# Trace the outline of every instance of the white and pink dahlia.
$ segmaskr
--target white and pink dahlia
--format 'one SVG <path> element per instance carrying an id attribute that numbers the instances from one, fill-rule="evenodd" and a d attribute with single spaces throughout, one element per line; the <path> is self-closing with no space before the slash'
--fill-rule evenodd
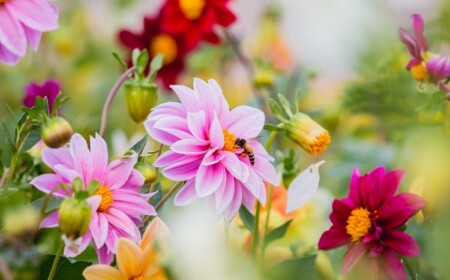
<path id="1" fill-rule="evenodd" d="M 29 43 L 34 51 L 37 51 L 40 43 L 42 33 L 54 30 L 58 28 L 58 10 L 56 6 L 50 4 L 48 0 L 0 0 L 0 62 L 10 65 L 14 65 L 26 54 L 27 42 Z"/>
<path id="2" fill-rule="evenodd" d="M 264 114 L 260 110 L 246 106 L 238 106 L 231 111 L 219 85 L 213 80 L 205 81 L 198 79 L 194 79 L 194 89 L 179 85 L 171 86 L 182 103 L 170 102 L 159 105 L 153 110 L 144 124 L 150 136 L 161 143 L 170 146 L 170 150 L 161 155 L 153 165 L 162 168 L 162 174 L 173 181 L 185 181 L 184 187 L 178 192 L 175 198 L 175 205 L 180 206 L 186 205 L 201 197 L 205 197 L 213 204 L 218 214 L 224 214 L 228 221 L 234 217 L 242 204 L 251 211 L 257 198 L 264 205 L 267 197 L 264 182 L 279 186 L 279 178 L 272 164 L 273 159 L 256 139 L 263 127 L 265 118 Z M 246 148 L 236 143 L 243 138 L 246 143 Z"/>
<path id="3" fill-rule="evenodd" d="M 66 247 L 64 254 L 71 257 L 83 252 L 92 239 L 100 262 L 108 264 L 112 262 L 116 249 L 116 242 L 119 237 L 124 237 L 140 243 L 140 233 L 137 225 L 141 225 L 141 215 L 156 215 L 155 209 L 147 202 L 151 195 L 138 192 L 144 183 L 144 179 L 140 172 L 134 169 L 137 158 L 136 154 L 124 159 L 116 160 L 108 164 L 108 153 L 105 141 L 98 135 L 94 138 L 90 137 L 90 150 L 86 141 L 78 134 L 73 134 L 68 147 L 56 149 L 44 149 L 42 153 L 43 161 L 55 172 L 51 174 L 44 174 L 32 179 L 31 184 L 45 193 L 50 193 L 61 184 L 69 186 L 67 193 L 61 188 L 51 194 L 58 198 L 64 198 L 72 195 L 71 185 L 76 178 L 80 178 L 85 188 L 93 181 L 97 181 L 99 185 L 97 192 L 86 200 L 92 206 L 92 215 L 89 226 L 89 230 L 81 237 L 81 242 L 76 252 Z M 58 210 L 42 220 L 41 227 L 58 227 Z"/>

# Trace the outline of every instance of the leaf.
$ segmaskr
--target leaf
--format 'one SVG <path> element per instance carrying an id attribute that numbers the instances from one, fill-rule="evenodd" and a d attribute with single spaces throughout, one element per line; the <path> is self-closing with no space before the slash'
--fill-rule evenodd
<path id="1" fill-rule="evenodd" d="M 275 100 L 271 99 L 269 99 L 269 106 L 272 113 L 278 120 L 283 121 L 287 121 L 284 116 L 284 115 L 283 111 L 281 107 Z"/>
<path id="2" fill-rule="evenodd" d="M 145 136 L 130 148 L 130 150 L 134 151 L 134 152 L 138 153 L 139 156 L 143 151 L 147 142 L 148 137 L 146 134 Z"/>
<path id="3" fill-rule="evenodd" d="M 126 62 L 115 52 L 112 53 L 114 58 L 118 61 L 120 65 L 124 67 L 125 69 L 129 67 L 128 66 Z"/>
<path id="4" fill-rule="evenodd" d="M 41 134 L 39 129 L 33 129 L 27 134 L 25 139 L 20 148 L 19 153 L 22 153 L 28 150 L 33 147 L 36 143 L 38 143 L 41 138 Z"/>
<path id="5" fill-rule="evenodd" d="M 295 106 L 295 112 L 296 114 L 299 113 L 299 109 L 300 99 L 301 92 L 299 88 L 296 92 L 295 97 L 295 103 L 294 108 Z"/>
<path id="6" fill-rule="evenodd" d="M 297 209 L 303 205 L 314 195 L 318 188 L 320 179 L 318 167 L 326 161 L 321 161 L 311 165 L 298 175 L 291 183 L 288 189 L 287 198 L 287 202 L 286 213 L 289 213 Z"/>
<path id="7" fill-rule="evenodd" d="M 158 183 L 155 187 L 156 194 L 153 195 L 150 199 L 150 204 L 155 205 L 157 205 L 159 203 L 163 196 L 162 188 L 160 183 Z"/>
<path id="8" fill-rule="evenodd" d="M 283 261 L 268 270 L 267 275 L 267 279 L 272 280 L 284 279 L 295 280 L 307 279 L 310 280 L 318 280 L 319 278 L 316 271 L 316 267 L 315 262 L 316 256 L 312 255 L 307 257 L 295 258 Z"/>
<path id="9" fill-rule="evenodd" d="M 162 68 L 164 59 L 164 55 L 162 54 L 157 54 L 152 60 L 150 66 L 150 71 L 147 79 L 150 81 L 154 79 L 158 71 Z"/>
<path id="10" fill-rule="evenodd" d="M 51 114 L 56 115 L 58 111 L 58 110 L 63 104 L 69 100 L 69 97 L 65 96 L 62 96 L 61 92 L 59 92 L 53 104 L 53 113 Z"/>
<path id="11" fill-rule="evenodd" d="M 291 110 L 291 106 L 290 102 L 286 99 L 284 95 L 280 94 L 278 94 L 278 97 L 280 101 L 283 108 L 290 118 L 293 114 Z"/>
<path id="12" fill-rule="evenodd" d="M 135 67 L 137 65 L 137 61 L 140 54 L 140 50 L 138 48 L 134 48 L 136 49 L 133 49 L 132 54 L 132 62 Z"/>
<path id="13" fill-rule="evenodd" d="M 72 261 L 65 257 L 61 257 L 55 275 L 54 280 L 68 280 L 66 279 L 75 280 L 82 280 L 86 279 L 82 276 L 82 274 L 85 268 L 91 265 L 91 262 L 79 261 Z M 55 256 L 51 255 L 42 264 L 40 271 L 40 275 L 39 279 L 47 279 L 50 273 L 53 262 Z"/>
<path id="14" fill-rule="evenodd" d="M 137 67 L 136 71 L 139 73 L 143 73 L 145 70 L 148 64 L 149 60 L 149 55 L 146 49 L 145 49 L 143 50 L 142 50 L 139 56 L 138 55 L 137 61 L 135 65 Z"/>
<path id="15" fill-rule="evenodd" d="M 276 125 L 270 124 L 265 124 L 263 129 L 265 130 L 272 131 L 282 131 L 285 129 L 282 127 L 280 127 Z"/>
<path id="16" fill-rule="evenodd" d="M 265 237 L 264 235 L 263 246 L 266 246 L 272 242 L 278 239 L 281 239 L 285 234 L 289 226 L 292 221 L 292 219 L 290 220 L 278 227 L 267 233 Z"/>
<path id="17" fill-rule="evenodd" d="M 254 220 L 254 216 L 250 213 L 246 207 L 242 206 L 241 206 L 239 210 L 239 213 L 240 217 L 244 224 L 247 229 L 251 232 L 253 231 Z"/>
<path id="18" fill-rule="evenodd" d="M 47 205 L 45 211 L 47 213 L 52 211 L 58 209 L 62 201 L 61 199 L 58 199 L 54 197 L 52 197 L 48 200 Z M 44 196 L 32 202 L 31 205 L 38 209 L 41 209 L 42 206 L 45 198 L 45 196 Z"/>

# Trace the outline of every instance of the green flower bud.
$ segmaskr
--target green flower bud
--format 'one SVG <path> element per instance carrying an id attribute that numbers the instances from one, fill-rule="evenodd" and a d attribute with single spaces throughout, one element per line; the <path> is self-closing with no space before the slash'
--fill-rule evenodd
<path id="1" fill-rule="evenodd" d="M 302 113 L 294 114 L 286 124 L 286 133 L 287 137 L 300 146 L 312 155 L 316 155 L 324 151 L 327 147 L 330 142 L 330 136 L 327 130 L 326 130 L 319 124 L 313 120 L 307 115 Z"/>
<path id="2" fill-rule="evenodd" d="M 157 86 L 153 84 L 138 84 L 132 82 L 125 84 L 125 96 L 128 112 L 132 119 L 137 123 L 139 123 L 146 119 L 149 114 L 151 109 L 156 105 L 158 97 L 157 94 Z"/>
<path id="3" fill-rule="evenodd" d="M 45 122 L 41 131 L 41 136 L 43 140 L 46 145 L 52 148 L 58 148 L 66 144 L 70 139 L 73 133 L 73 130 L 71 126 L 64 118 L 60 117 L 54 117 Z"/>
<path id="4" fill-rule="evenodd" d="M 73 240 L 77 239 L 85 234 L 88 230 L 91 217 L 92 209 L 90 205 L 86 201 L 77 199 L 72 197 L 64 199 L 64 200 L 60 206 L 58 220 L 60 230 L 69 240 Z"/>
<path id="5" fill-rule="evenodd" d="M 146 184 L 151 183 L 155 181 L 157 177 L 157 173 L 155 167 L 154 169 L 153 165 L 147 162 L 141 162 L 143 163 L 138 163 L 135 167 L 143 176 L 145 178 L 145 182 Z"/>

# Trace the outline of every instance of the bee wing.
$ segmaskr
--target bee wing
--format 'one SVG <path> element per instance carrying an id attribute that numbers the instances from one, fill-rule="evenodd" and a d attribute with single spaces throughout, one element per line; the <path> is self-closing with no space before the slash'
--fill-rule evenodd
<path id="1" fill-rule="evenodd" d="M 287 198 L 287 202 L 286 213 L 289 213 L 303 206 L 306 202 L 310 200 L 317 190 L 319 186 L 320 177 L 318 167 L 326 161 L 321 161 L 311 165 L 302 172 L 293 180 L 288 189 Z"/>

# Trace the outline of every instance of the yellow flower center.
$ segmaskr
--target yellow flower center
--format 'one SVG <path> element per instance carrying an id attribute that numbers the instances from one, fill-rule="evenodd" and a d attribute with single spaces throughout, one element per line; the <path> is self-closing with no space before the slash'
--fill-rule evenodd
<path id="1" fill-rule="evenodd" d="M 353 210 L 352 211 L 347 221 L 346 230 L 347 234 L 351 235 L 351 241 L 355 243 L 359 242 L 361 238 L 367 235 L 372 226 L 370 216 L 370 212 L 366 209 L 361 207 Z"/>
<path id="2" fill-rule="evenodd" d="M 223 130 L 224 138 L 224 145 L 223 150 L 228 151 L 235 153 L 236 151 L 236 149 L 235 142 L 237 138 L 234 134 L 230 132 L 226 129 Z"/>
<path id="3" fill-rule="evenodd" d="M 97 211 L 102 212 L 106 212 L 110 207 L 113 203 L 113 198 L 111 190 L 107 187 L 102 185 L 100 185 L 95 195 L 100 195 L 101 197 L 101 201 L 97 210 Z"/>
<path id="4" fill-rule="evenodd" d="M 413 78 L 417 80 L 418 81 L 423 82 L 428 80 L 430 76 L 424 64 L 420 64 L 412 66 L 411 71 Z"/>
<path id="5" fill-rule="evenodd" d="M 179 0 L 179 4 L 182 11 L 186 18 L 193 20 L 199 18 L 202 13 L 206 3 L 206 0 Z"/>
<path id="6" fill-rule="evenodd" d="M 312 155 L 316 155 L 325 151 L 328 145 L 330 144 L 331 140 L 328 131 L 324 131 L 324 132 L 316 137 L 316 141 L 310 145 L 311 153 Z"/>
<path id="7" fill-rule="evenodd" d="M 152 56 L 156 56 L 157 54 L 162 53 L 164 56 L 164 63 L 165 65 L 169 64 L 175 60 L 177 56 L 178 52 L 177 45 L 174 39 L 170 36 L 166 34 L 160 34 L 153 38 L 153 39 L 150 44 L 150 51 Z"/>

